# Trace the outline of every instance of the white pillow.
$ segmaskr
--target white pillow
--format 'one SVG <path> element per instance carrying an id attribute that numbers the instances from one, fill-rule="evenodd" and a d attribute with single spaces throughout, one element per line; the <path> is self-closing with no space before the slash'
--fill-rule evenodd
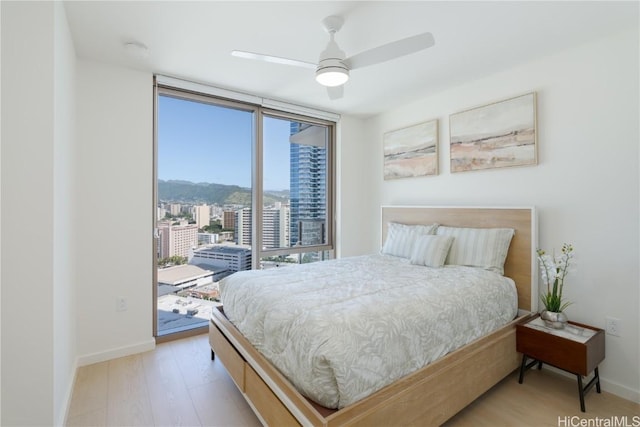
<path id="1" fill-rule="evenodd" d="M 478 267 L 504 274 L 504 264 L 510 243 L 514 233 L 514 229 L 502 228 L 468 228 L 439 226 L 435 234 L 451 236 L 455 238 L 448 255 L 445 263 L 451 265 L 458 265 Z"/>
<path id="2" fill-rule="evenodd" d="M 388 223 L 386 239 L 381 251 L 384 254 L 407 258 L 411 257 L 416 238 L 421 235 L 433 234 L 438 224 L 426 225 L 409 225 L 391 222 Z"/>
<path id="3" fill-rule="evenodd" d="M 414 246 L 410 261 L 413 264 L 439 268 L 443 266 L 448 253 L 454 240 L 452 236 L 422 235 L 417 237 Z"/>

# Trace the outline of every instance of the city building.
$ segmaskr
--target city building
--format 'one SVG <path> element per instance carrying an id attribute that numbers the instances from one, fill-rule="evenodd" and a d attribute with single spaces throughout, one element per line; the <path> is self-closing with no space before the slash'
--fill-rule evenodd
<path id="1" fill-rule="evenodd" d="M 174 216 L 179 216 L 181 213 L 181 205 L 179 204 L 170 204 L 169 207 L 169 213 Z"/>
<path id="2" fill-rule="evenodd" d="M 232 210 L 224 210 L 222 216 L 222 218 L 221 225 L 223 229 L 235 229 L 235 222 L 236 212 Z"/>
<path id="3" fill-rule="evenodd" d="M 326 143 L 327 137 L 325 128 L 304 123 L 292 122 L 290 128 L 290 245 L 294 246 L 299 243 L 304 244 L 319 244 L 325 242 L 324 229 L 324 223 L 326 219 L 326 205 L 327 191 L 326 187 L 327 155 Z"/>
<path id="4" fill-rule="evenodd" d="M 198 228 L 201 229 L 206 226 L 210 225 L 210 221 L 211 211 L 209 206 L 205 204 L 193 207 L 193 217 L 195 221 Z"/>
<path id="5" fill-rule="evenodd" d="M 219 241 L 226 242 L 233 242 L 234 240 L 234 232 L 232 231 L 223 231 L 217 234 L 219 234 Z"/>
<path id="6" fill-rule="evenodd" d="M 198 245 L 198 246 L 215 244 L 219 242 L 220 240 L 220 234 L 216 233 L 197 233 Z"/>
<path id="7" fill-rule="evenodd" d="M 161 220 L 164 219 L 167 213 L 167 211 L 163 206 L 159 206 L 158 208 L 157 206 L 157 220 Z"/>
<path id="8" fill-rule="evenodd" d="M 198 246 L 198 228 L 196 224 L 187 224 L 183 221 L 178 225 L 172 225 L 170 222 L 165 221 L 158 223 L 159 240 L 158 238 L 158 257 L 162 259 L 174 256 L 188 257 L 190 249 Z"/>
<path id="9" fill-rule="evenodd" d="M 251 208 L 240 208 L 235 213 L 235 225 L 234 223 L 235 240 L 236 244 L 241 245 L 251 245 L 251 214 Z"/>
<path id="10" fill-rule="evenodd" d="M 189 289 L 189 294 L 198 298 L 208 300 L 218 300 L 220 295 L 218 285 L 217 283 L 212 283 L 210 284 L 204 285 L 196 287 Z"/>
<path id="11" fill-rule="evenodd" d="M 190 260 L 189 264 L 193 265 L 205 270 L 212 272 L 212 281 L 217 282 L 223 278 L 233 273 L 234 272 L 227 267 L 225 263 L 219 262 L 219 260 L 207 259 L 208 258 L 197 257 Z"/>
<path id="12" fill-rule="evenodd" d="M 219 206 L 217 204 L 209 205 L 210 209 L 210 215 L 212 219 L 221 219 L 223 213 L 223 209 Z"/>
<path id="13" fill-rule="evenodd" d="M 229 270 L 229 273 L 251 269 L 251 249 L 245 247 L 220 245 L 207 248 L 199 249 L 194 251 L 189 261 L 190 264 L 194 264 L 200 266 L 207 265 L 215 267 L 221 267 Z"/>
<path id="14" fill-rule="evenodd" d="M 175 292 L 192 287 L 203 285 L 213 282 L 214 271 L 207 270 L 195 265 L 184 264 L 166 268 L 158 269 L 157 275 L 158 285 L 173 286 Z"/>
<path id="15" fill-rule="evenodd" d="M 289 241 L 289 231 L 290 211 L 288 206 L 284 206 L 280 203 L 276 203 L 274 207 L 263 209 L 263 225 L 262 236 L 263 234 L 262 244 L 264 248 L 273 248 L 288 247 Z"/>
<path id="16" fill-rule="evenodd" d="M 276 203 L 274 207 L 264 208 L 263 211 L 262 224 L 263 228 L 262 233 L 263 239 L 262 244 L 264 248 L 271 248 L 288 247 L 289 239 L 289 233 L 290 211 L 289 207 L 280 203 Z M 235 211 L 235 243 L 250 246 L 252 233 L 251 226 L 252 212 L 251 208 L 243 208 Z"/>
<path id="17" fill-rule="evenodd" d="M 299 242 L 304 246 L 315 245 L 320 245 L 325 243 L 325 222 L 324 218 L 305 218 L 298 221 Z"/>

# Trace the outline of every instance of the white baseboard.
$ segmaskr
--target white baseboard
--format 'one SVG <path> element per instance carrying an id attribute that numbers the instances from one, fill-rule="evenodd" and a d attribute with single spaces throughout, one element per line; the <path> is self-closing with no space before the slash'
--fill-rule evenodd
<path id="1" fill-rule="evenodd" d="M 154 338 L 149 339 L 149 340 L 135 344 L 112 349 L 106 351 L 79 356 L 77 366 L 79 367 L 101 362 L 117 358 L 148 351 L 155 349 L 156 344 Z"/>
<path id="2" fill-rule="evenodd" d="M 600 381 L 602 390 L 622 398 L 636 403 L 640 403 L 640 391 L 632 389 L 628 387 L 612 381 L 608 380 L 600 374 Z M 567 372 L 546 364 L 544 364 L 543 368 L 569 378 L 576 379 L 575 375 Z"/>
<path id="3" fill-rule="evenodd" d="M 626 386 L 610 381 L 606 379 L 601 376 L 601 383 L 602 389 L 608 392 L 616 395 L 627 400 L 632 401 L 636 403 L 640 403 L 640 391 L 632 389 Z"/>

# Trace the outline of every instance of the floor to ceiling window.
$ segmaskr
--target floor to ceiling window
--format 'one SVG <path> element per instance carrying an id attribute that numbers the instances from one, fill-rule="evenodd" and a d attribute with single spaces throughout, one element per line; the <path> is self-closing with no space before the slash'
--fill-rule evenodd
<path id="1" fill-rule="evenodd" d="M 218 280 L 242 270 L 283 267 L 296 263 L 311 262 L 329 258 L 333 248 L 333 170 L 334 122 L 261 107 L 255 104 L 238 102 L 157 85 L 156 95 L 155 204 L 154 300 L 156 307 L 156 337 L 207 326 L 211 311 L 219 304 Z"/>
<path id="2" fill-rule="evenodd" d="M 325 251 L 309 251 L 315 246 L 323 246 L 328 244 L 330 227 L 328 214 L 327 186 L 330 181 L 328 173 L 331 169 L 329 152 L 329 128 L 324 125 L 318 125 L 291 119 L 263 115 L 263 218 L 261 267 L 279 266 L 283 262 L 295 263 L 316 261 L 325 258 Z M 284 189 L 279 194 L 286 195 L 287 199 L 284 203 L 278 201 L 270 202 L 277 193 L 269 189 Z"/>

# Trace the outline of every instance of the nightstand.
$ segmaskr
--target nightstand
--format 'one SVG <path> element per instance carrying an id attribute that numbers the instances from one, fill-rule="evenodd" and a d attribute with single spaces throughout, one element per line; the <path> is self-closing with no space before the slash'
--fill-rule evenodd
<path id="1" fill-rule="evenodd" d="M 516 325 L 516 343 L 517 351 L 523 354 L 520 370 L 519 383 L 522 384 L 525 371 L 537 364 L 540 370 L 543 362 L 573 374 L 577 377 L 581 411 L 585 412 L 584 396 L 595 384 L 597 392 L 601 393 L 598 366 L 605 357 L 605 339 L 604 330 L 579 323 L 569 321 L 565 329 L 554 329 L 547 327 L 541 318 L 537 315 L 529 321 Z M 588 376 L 592 371 L 595 375 L 584 387 L 582 377 Z M 528 358 L 534 359 L 527 363 Z"/>

